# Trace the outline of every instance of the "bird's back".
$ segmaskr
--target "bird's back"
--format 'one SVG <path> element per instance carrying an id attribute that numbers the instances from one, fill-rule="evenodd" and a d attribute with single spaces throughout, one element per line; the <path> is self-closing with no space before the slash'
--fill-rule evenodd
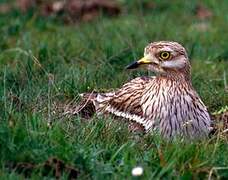
<path id="1" fill-rule="evenodd" d="M 94 100 L 93 98 L 93 100 L 97 113 L 102 114 L 109 113 L 119 117 L 125 118 L 131 121 L 134 121 L 140 124 L 146 128 L 145 124 L 146 120 L 144 116 L 143 117 L 143 112 L 142 107 L 140 103 L 142 98 L 144 89 L 148 86 L 153 79 L 153 77 L 138 77 L 125 84 L 119 89 L 113 92 L 108 93 L 98 94 Z"/>

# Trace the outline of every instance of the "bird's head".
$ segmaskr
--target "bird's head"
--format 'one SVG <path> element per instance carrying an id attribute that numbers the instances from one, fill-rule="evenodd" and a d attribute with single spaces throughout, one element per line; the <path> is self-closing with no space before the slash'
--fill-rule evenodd
<path id="1" fill-rule="evenodd" d="M 159 74 L 166 75 L 176 76 L 179 74 L 183 76 L 187 76 L 184 78 L 189 78 L 190 74 L 190 65 L 185 48 L 183 46 L 176 42 L 162 41 L 158 42 L 154 42 L 145 47 L 144 53 L 144 57 L 139 60 L 135 62 L 134 62 L 126 67 L 128 69 L 134 69 L 143 66 L 152 71 Z"/>

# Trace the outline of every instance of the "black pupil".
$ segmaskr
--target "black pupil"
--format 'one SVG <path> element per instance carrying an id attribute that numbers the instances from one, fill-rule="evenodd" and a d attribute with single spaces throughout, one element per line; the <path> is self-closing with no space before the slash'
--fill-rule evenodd
<path id="1" fill-rule="evenodd" d="M 163 57 L 166 58 L 168 57 L 168 53 L 163 53 Z"/>

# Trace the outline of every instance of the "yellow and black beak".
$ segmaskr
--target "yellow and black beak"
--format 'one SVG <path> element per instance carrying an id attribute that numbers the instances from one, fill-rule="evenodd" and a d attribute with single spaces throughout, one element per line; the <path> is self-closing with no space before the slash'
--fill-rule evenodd
<path id="1" fill-rule="evenodd" d="M 144 57 L 139 60 L 132 63 L 125 68 L 128 69 L 133 69 L 137 68 L 141 65 L 146 64 L 151 64 L 151 61 L 149 60 L 145 57 Z"/>

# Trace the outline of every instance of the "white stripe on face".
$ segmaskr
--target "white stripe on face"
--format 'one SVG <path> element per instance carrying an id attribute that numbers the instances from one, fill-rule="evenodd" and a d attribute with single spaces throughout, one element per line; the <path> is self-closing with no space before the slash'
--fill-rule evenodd
<path id="1" fill-rule="evenodd" d="M 185 60 L 183 56 L 179 56 L 179 57 L 173 60 L 170 60 L 164 61 L 161 63 L 161 67 L 166 68 L 175 68 L 180 69 L 186 66 L 186 64 Z"/>

